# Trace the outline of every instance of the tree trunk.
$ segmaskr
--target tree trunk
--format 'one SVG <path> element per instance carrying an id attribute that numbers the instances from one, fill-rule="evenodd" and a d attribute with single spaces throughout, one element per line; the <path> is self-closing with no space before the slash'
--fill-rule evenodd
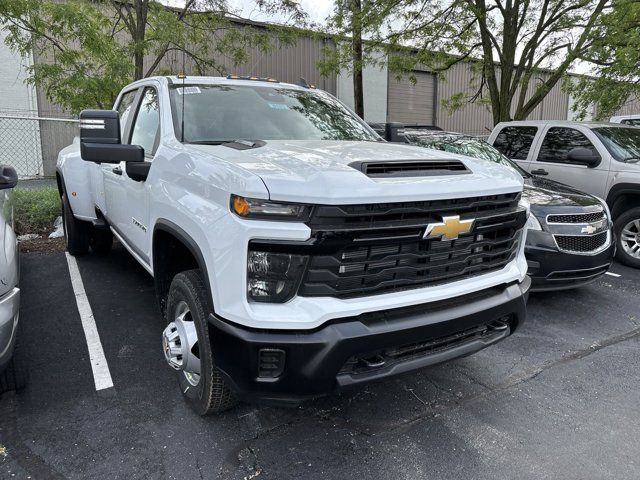
<path id="1" fill-rule="evenodd" d="M 135 29 L 132 33 L 132 39 L 134 46 L 134 79 L 137 80 L 144 78 L 144 45 L 146 32 L 146 28 L 148 8 L 148 0 L 136 0 L 135 5 L 136 18 L 135 19 Z"/>
<path id="2" fill-rule="evenodd" d="M 362 27 L 361 18 L 361 0 L 351 0 L 352 30 L 352 50 L 353 72 L 354 111 L 357 115 L 364 119 L 363 73 L 362 75 L 363 57 Z"/>

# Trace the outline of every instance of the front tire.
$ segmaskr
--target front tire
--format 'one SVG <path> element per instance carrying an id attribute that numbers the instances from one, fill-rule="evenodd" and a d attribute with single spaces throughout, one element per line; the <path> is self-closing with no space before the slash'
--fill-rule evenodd
<path id="1" fill-rule="evenodd" d="M 616 234 L 618 244 L 616 258 L 622 263 L 628 266 L 636 268 L 640 268 L 640 207 L 636 207 L 624 212 L 614 221 L 614 230 Z"/>
<path id="2" fill-rule="evenodd" d="M 163 349 L 168 362 L 176 371 L 180 388 L 186 401 L 193 410 L 200 415 L 222 412 L 232 407 L 236 401 L 222 374 L 216 367 L 209 337 L 208 316 L 213 311 L 200 269 L 194 269 L 177 274 L 172 281 L 167 299 L 166 318 L 168 326 L 163 333 Z"/>
<path id="3" fill-rule="evenodd" d="M 89 246 L 88 224 L 75 218 L 72 212 L 65 192 L 61 197 L 64 234 L 66 248 L 70 255 L 74 256 L 83 255 L 88 252 Z"/>

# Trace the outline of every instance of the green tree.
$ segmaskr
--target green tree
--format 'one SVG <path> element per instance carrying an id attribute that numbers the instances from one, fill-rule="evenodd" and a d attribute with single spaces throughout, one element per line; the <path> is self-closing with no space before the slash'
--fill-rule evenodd
<path id="1" fill-rule="evenodd" d="M 174 8 L 154 0 L 0 0 L 0 18 L 7 35 L 6 43 L 22 55 L 36 54 L 47 61 L 35 63 L 28 68 L 28 82 L 44 88 L 49 99 L 73 113 L 88 107 L 109 108 L 122 87 L 131 81 L 157 74 L 166 74 L 169 55 L 180 65 L 184 60 L 188 73 L 199 74 L 225 73 L 225 60 L 238 66 L 248 60 L 247 47 L 256 47 L 266 52 L 270 48 L 273 35 L 268 31 L 249 28 L 239 28 L 230 20 L 233 16 L 225 0 L 185 0 L 180 7 Z M 271 13 L 287 12 L 296 23 L 305 19 L 297 4 L 287 0 L 256 0 L 257 7 Z"/>
<path id="2" fill-rule="evenodd" d="M 566 84 L 574 99 L 574 111 L 582 118 L 595 106 L 598 118 L 608 118 L 624 105 L 628 100 L 640 98 L 640 38 L 640 0 L 618 0 L 613 2 L 613 8 L 603 16 L 602 22 L 591 34 L 592 48 L 581 58 L 592 65 L 593 78 L 582 77 Z"/>
<path id="3" fill-rule="evenodd" d="M 360 117 L 364 118 L 363 68 L 367 65 L 373 65 L 382 63 L 379 57 L 381 50 L 374 40 L 388 15 L 391 4 L 390 0 L 337 0 L 334 5 L 334 10 L 327 20 L 326 28 L 334 37 L 334 46 L 324 48 L 323 57 L 318 66 L 323 75 L 349 72 L 353 78 L 354 110 Z"/>
<path id="4" fill-rule="evenodd" d="M 467 101 L 489 103 L 495 123 L 513 119 L 525 119 L 534 110 L 577 60 L 587 55 L 593 43 L 592 32 L 599 26 L 603 14 L 610 5 L 610 0 L 385 0 L 385 9 L 391 11 L 377 39 L 388 44 L 390 68 L 400 74 L 420 66 L 442 73 L 461 61 L 469 61 L 477 72 L 476 93 L 466 96 Z M 552 69 L 550 73 L 541 76 L 541 70 Z M 533 79 L 535 86 L 533 90 L 528 87 Z M 460 105 L 461 97 L 457 96 L 455 104 Z"/>

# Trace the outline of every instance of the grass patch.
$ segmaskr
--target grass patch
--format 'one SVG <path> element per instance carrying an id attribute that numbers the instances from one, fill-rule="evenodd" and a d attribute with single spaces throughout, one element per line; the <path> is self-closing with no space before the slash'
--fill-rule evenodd
<path id="1" fill-rule="evenodd" d="M 30 233 L 43 234 L 47 234 L 53 231 L 53 224 L 56 218 L 61 215 L 61 206 L 59 194 L 55 187 L 46 187 L 42 188 L 16 188 L 14 192 L 14 210 L 15 228 L 17 235 Z"/>

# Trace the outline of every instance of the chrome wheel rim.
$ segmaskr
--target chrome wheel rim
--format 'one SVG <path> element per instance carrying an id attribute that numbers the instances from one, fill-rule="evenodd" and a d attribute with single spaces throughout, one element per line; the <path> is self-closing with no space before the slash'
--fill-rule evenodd
<path id="1" fill-rule="evenodd" d="M 173 320 L 163 331 L 163 349 L 166 360 L 171 367 L 178 371 L 180 371 L 190 385 L 195 387 L 200 382 L 201 370 L 201 362 L 199 356 L 198 339 L 196 327 L 189 308 L 186 302 L 180 301 L 175 308 L 172 316 Z"/>
<path id="2" fill-rule="evenodd" d="M 620 237 L 621 245 L 626 254 L 634 258 L 640 259 L 640 219 L 636 219 L 629 222 L 622 230 Z"/>

